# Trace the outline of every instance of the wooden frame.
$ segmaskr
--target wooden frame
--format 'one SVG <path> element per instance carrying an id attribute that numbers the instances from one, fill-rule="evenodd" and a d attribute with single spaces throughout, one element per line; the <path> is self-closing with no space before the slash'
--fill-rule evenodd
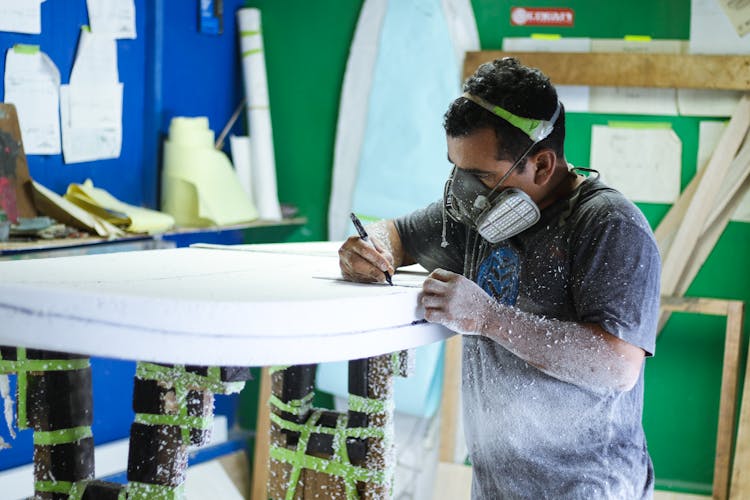
<path id="1" fill-rule="evenodd" d="M 729 497 L 730 478 L 736 419 L 738 385 L 744 311 L 744 303 L 740 301 L 702 298 L 663 297 L 661 304 L 662 311 L 691 313 L 726 316 L 727 322 L 724 350 L 716 450 L 714 465 L 713 498 L 723 500 Z M 456 426 L 460 386 L 460 338 L 453 338 L 447 341 L 446 352 L 443 404 L 441 409 L 440 452 L 439 461 L 450 463 L 454 461 Z M 732 499 L 746 498 L 750 493 L 750 478 L 740 479 L 740 470 L 750 469 L 750 443 L 747 435 L 750 431 L 750 370 L 748 370 L 748 379 L 745 385 L 742 411 L 737 442 L 738 459 L 734 465 Z"/>
<path id="2" fill-rule="evenodd" d="M 749 356 L 746 365 L 742 402 L 740 410 L 739 421 L 737 428 L 736 443 L 730 492 L 730 500 L 741 500 L 750 496 L 750 464 L 750 369 L 746 366 L 750 360 Z M 744 469 L 745 473 L 741 474 Z"/>
<path id="3" fill-rule="evenodd" d="M 440 420 L 439 461 L 451 463 L 455 461 L 456 445 L 456 438 L 458 430 L 458 420 L 457 413 L 460 409 L 461 401 L 459 396 L 461 388 L 462 345 L 461 336 L 457 335 L 445 341 L 444 374 L 443 389 L 440 410 Z"/>
<path id="4" fill-rule="evenodd" d="M 721 500 L 729 498 L 730 480 L 735 432 L 738 386 L 744 312 L 744 303 L 740 301 L 702 298 L 663 297 L 661 305 L 662 312 L 678 312 L 725 316 L 727 320 L 724 349 L 716 450 L 714 466 L 712 497 Z M 740 491 L 732 491 L 732 498 L 744 498 L 750 491 L 745 484 L 744 496 Z M 738 442 L 738 448 L 746 449 L 747 445 Z M 734 477 L 738 477 L 738 470 L 735 465 Z M 743 412 L 748 413 L 747 404 L 744 404 Z"/>
<path id="5" fill-rule="evenodd" d="M 255 438 L 254 443 L 254 449 L 253 470 L 251 478 L 251 500 L 265 500 L 268 498 L 267 493 L 267 487 L 269 476 L 270 421 L 270 409 L 268 404 L 271 394 L 271 377 L 269 368 L 265 367 L 261 369 Z"/>
<path id="6" fill-rule="evenodd" d="M 557 85 L 580 85 L 634 87 L 682 88 L 728 90 L 750 90 L 750 57 L 734 55 L 647 54 L 643 53 L 592 53 L 473 51 L 467 52 L 464 61 L 464 77 L 468 77 L 481 63 L 508 56 L 516 56 L 526 65 L 539 68 Z"/>

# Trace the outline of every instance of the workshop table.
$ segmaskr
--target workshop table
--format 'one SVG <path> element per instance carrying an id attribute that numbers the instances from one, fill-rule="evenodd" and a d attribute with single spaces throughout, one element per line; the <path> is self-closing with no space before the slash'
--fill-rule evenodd
<path id="1" fill-rule="evenodd" d="M 393 285 L 352 283 L 341 280 L 335 243 L 317 243 L 196 247 L 8 262 L 0 262 L 0 347 L 0 372 L 18 374 L 18 426 L 34 429 L 35 490 L 40 498 L 180 498 L 189 445 L 205 442 L 212 417 L 213 394 L 240 391 L 252 366 L 272 366 L 270 496 L 302 498 L 316 488 L 337 488 L 348 496 L 378 497 L 389 493 L 392 470 L 392 376 L 407 374 L 405 350 L 448 338 L 453 332 L 423 320 L 417 304 L 421 274 L 397 273 Z M 91 433 L 91 379 L 88 355 L 137 360 L 133 405 L 136 415 L 131 431 L 127 486 L 94 481 L 93 444 Z M 345 414 L 311 408 L 315 363 L 350 359 L 350 408 Z"/>

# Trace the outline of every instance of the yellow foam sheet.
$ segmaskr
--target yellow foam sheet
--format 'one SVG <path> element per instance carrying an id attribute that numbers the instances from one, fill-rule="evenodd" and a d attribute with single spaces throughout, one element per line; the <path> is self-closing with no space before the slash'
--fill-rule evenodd
<path id="1" fill-rule="evenodd" d="M 126 225 L 129 232 L 156 233 L 163 232 L 174 226 L 174 218 L 167 214 L 153 210 L 127 204 L 119 200 L 103 189 L 94 187 L 93 182 L 89 178 L 82 184 L 73 184 L 69 185 L 65 198 L 78 206 L 87 210 L 115 225 Z"/>
<path id="2" fill-rule="evenodd" d="M 164 144 L 163 197 L 163 209 L 174 216 L 178 224 L 187 226 L 226 225 L 255 220 L 258 216 L 257 210 L 243 189 L 229 159 L 223 152 L 208 147 L 194 147 L 181 143 L 172 143 L 171 139 Z"/>

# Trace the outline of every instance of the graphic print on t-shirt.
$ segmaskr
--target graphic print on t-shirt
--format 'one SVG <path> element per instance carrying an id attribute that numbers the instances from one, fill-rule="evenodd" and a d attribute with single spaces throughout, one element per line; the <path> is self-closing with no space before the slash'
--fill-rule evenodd
<path id="1" fill-rule="evenodd" d="M 516 251 L 506 244 L 493 250 L 479 266 L 476 281 L 479 286 L 500 303 L 506 305 L 515 305 L 518 296 L 520 267 L 520 260 Z"/>

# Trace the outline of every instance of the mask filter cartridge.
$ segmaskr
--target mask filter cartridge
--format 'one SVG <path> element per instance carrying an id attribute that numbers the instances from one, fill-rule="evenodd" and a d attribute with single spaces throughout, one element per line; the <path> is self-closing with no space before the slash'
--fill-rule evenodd
<path id="1" fill-rule="evenodd" d="M 524 191 L 514 188 L 508 188 L 499 193 L 489 209 L 476 222 L 477 231 L 483 238 L 492 244 L 498 243 L 523 231 L 534 225 L 540 219 L 540 212 L 538 207 Z"/>

